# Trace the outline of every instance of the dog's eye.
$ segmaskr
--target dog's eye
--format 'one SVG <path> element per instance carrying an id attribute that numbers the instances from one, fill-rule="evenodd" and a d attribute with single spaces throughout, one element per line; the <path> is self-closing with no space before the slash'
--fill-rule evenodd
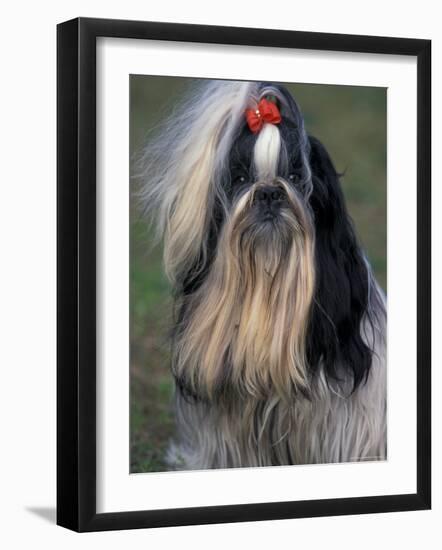
<path id="1" fill-rule="evenodd" d="M 291 173 L 288 178 L 290 182 L 295 183 L 298 181 L 299 177 L 298 178 L 297 174 Z"/>
<path id="2" fill-rule="evenodd" d="M 240 176 L 235 177 L 233 181 L 235 185 L 240 185 L 245 183 L 246 181 L 246 180 L 245 176 L 242 175 Z"/>

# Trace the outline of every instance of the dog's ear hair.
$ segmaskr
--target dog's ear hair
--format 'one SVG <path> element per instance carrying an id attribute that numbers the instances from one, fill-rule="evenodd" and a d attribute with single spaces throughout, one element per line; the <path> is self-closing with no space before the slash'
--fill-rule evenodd
<path id="1" fill-rule="evenodd" d="M 207 266 L 210 242 L 212 212 L 216 209 L 226 209 L 225 193 L 221 183 L 234 137 L 244 120 L 244 112 L 252 96 L 256 95 L 257 83 L 226 81 L 205 81 L 192 88 L 179 106 L 173 109 L 162 125 L 153 131 L 137 163 L 135 178 L 141 182 L 140 199 L 143 209 L 154 223 L 158 239 L 164 239 L 164 263 L 166 272 L 174 287 L 180 287 L 184 279 L 194 279 Z"/>
<path id="2" fill-rule="evenodd" d="M 361 323 L 368 311 L 369 278 L 370 274 L 355 233 L 352 222 L 347 211 L 337 172 L 325 147 L 315 138 L 309 136 L 310 152 L 310 163 L 313 185 L 310 203 L 315 220 L 316 242 L 315 262 L 317 283 L 309 330 L 307 345 L 309 363 L 315 372 L 322 362 L 328 379 L 340 380 L 342 376 L 342 368 L 353 377 L 353 390 L 366 380 L 371 365 L 372 353 L 361 335 Z"/>

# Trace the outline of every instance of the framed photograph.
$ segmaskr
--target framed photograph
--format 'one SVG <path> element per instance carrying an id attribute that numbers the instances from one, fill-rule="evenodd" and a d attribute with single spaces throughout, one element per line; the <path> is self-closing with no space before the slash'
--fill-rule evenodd
<path id="1" fill-rule="evenodd" d="M 58 25 L 58 244 L 57 523 L 76 532 L 428 509 L 431 505 L 430 209 L 431 44 L 429 40 L 79 18 Z"/>

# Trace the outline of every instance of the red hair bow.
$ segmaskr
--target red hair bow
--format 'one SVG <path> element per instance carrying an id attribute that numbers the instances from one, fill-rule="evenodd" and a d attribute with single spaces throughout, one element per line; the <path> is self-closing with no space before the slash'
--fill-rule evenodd
<path id="1" fill-rule="evenodd" d="M 260 131 L 264 123 L 279 124 L 281 121 L 281 116 L 277 104 L 264 98 L 260 100 L 260 101 L 256 109 L 250 109 L 246 110 L 246 119 L 250 130 L 254 133 L 256 133 Z"/>

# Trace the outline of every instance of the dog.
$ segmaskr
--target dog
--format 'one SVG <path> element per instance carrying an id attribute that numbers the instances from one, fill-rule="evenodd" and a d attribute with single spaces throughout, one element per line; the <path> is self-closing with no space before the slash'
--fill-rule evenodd
<path id="1" fill-rule="evenodd" d="M 333 463 L 386 459 L 386 301 L 358 240 L 346 207 L 339 176 L 325 147 L 306 132 L 300 108 L 285 86 L 263 82 L 207 81 L 192 91 L 149 141 L 142 158 L 142 202 L 149 217 L 153 220 L 164 246 L 164 267 L 173 289 L 172 372 L 175 382 L 176 435 L 166 453 L 170 469 L 202 469 Z"/>

